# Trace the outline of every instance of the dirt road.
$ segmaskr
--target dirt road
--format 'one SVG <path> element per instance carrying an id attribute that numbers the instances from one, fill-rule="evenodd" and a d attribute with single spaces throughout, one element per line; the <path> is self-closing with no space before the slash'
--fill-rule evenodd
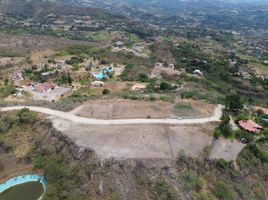
<path id="1" fill-rule="evenodd" d="M 142 124 L 172 124 L 176 125 L 183 124 L 199 124 L 211 122 L 219 122 L 222 115 L 223 106 L 218 104 L 214 111 L 214 113 L 211 117 L 192 119 L 143 119 L 145 118 L 137 119 L 117 119 L 109 120 L 97 119 L 82 117 L 78 116 L 73 113 L 69 112 L 65 112 L 51 109 L 42 107 L 26 106 L 17 106 L 0 108 L 0 111 L 9 111 L 20 110 L 24 108 L 28 108 L 32 111 L 38 112 L 52 116 L 61 118 L 73 122 L 82 124 L 95 125 L 121 125 Z"/>

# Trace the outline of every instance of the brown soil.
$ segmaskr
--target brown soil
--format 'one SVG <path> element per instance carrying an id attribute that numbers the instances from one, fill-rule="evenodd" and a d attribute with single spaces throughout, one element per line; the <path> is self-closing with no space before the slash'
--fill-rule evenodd
<path id="1" fill-rule="evenodd" d="M 154 102 L 136 101 L 119 99 L 115 100 L 104 100 L 92 101 L 88 102 L 75 110 L 74 112 L 78 115 L 93 118 L 109 119 L 128 118 L 144 118 L 148 117 L 155 118 L 169 118 L 171 113 L 172 107 L 173 107 L 171 103 L 161 102 Z"/>
<path id="2" fill-rule="evenodd" d="M 110 99 L 108 100 L 98 100 L 90 101 L 81 106 L 77 108 L 73 111 L 77 115 L 91 118 L 106 119 L 119 119 L 142 118 L 175 118 L 179 117 L 188 118 L 194 118 L 205 117 L 209 116 L 213 113 L 215 105 L 209 104 L 205 102 L 201 101 L 187 100 L 179 100 L 174 104 L 168 102 L 156 101 L 139 101 L 120 99 Z M 174 109 L 176 103 L 190 104 L 190 109 Z M 121 89 L 118 85 L 115 90 L 121 91 L 119 90 Z M 110 86 L 106 88 L 112 89 L 114 87 Z M 125 87 L 127 86 L 122 86 L 122 88 Z"/>
<path id="3" fill-rule="evenodd" d="M 180 151 L 184 151 L 188 156 L 195 157 L 200 157 L 203 153 L 203 149 L 211 144 L 212 138 L 211 134 L 216 126 L 215 124 L 195 125 L 190 126 L 182 125 L 175 126 L 167 125 L 83 125 L 74 123 L 60 119 L 54 119 L 53 122 L 55 128 L 56 128 L 65 134 L 79 146 L 93 150 L 99 158 L 104 159 L 114 158 L 119 160 L 132 159 L 137 159 L 160 158 L 171 159 L 176 158 Z"/>

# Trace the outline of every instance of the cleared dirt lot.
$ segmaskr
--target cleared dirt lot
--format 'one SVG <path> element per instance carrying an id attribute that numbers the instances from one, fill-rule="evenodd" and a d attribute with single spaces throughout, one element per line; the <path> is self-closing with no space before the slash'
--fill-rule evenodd
<path id="1" fill-rule="evenodd" d="M 241 143 L 241 142 L 236 140 L 232 141 L 231 141 L 227 139 L 221 138 L 217 140 L 216 140 L 213 146 L 212 147 L 210 158 L 213 159 L 219 159 L 221 158 L 227 161 L 231 161 L 236 160 L 237 157 L 241 151 L 246 145 Z"/>
<path id="2" fill-rule="evenodd" d="M 73 113 L 85 117 L 103 119 L 118 119 L 141 118 L 174 118 L 178 117 L 189 118 L 194 118 L 205 117 L 209 116 L 213 113 L 214 109 L 214 105 L 208 104 L 202 101 L 196 102 L 198 101 L 188 100 L 180 101 L 180 103 L 187 104 L 191 105 L 193 107 L 189 109 L 175 109 L 174 106 L 176 105 L 168 102 L 156 101 L 155 102 L 127 100 L 123 99 L 111 99 L 109 100 L 100 100 L 90 101 L 79 107 L 74 110 Z"/>
<path id="3" fill-rule="evenodd" d="M 212 138 L 209 134 L 210 134 L 215 126 L 211 124 L 207 124 L 195 126 L 188 126 L 154 125 L 148 124 L 150 125 L 83 125 L 74 123 L 60 119 L 54 119 L 53 121 L 54 127 L 61 131 L 69 137 L 80 146 L 94 150 L 97 156 L 103 159 L 113 158 L 117 159 L 140 158 L 174 158 L 183 150 L 188 156 L 197 157 L 203 154 L 203 149 L 207 146 L 211 144 Z"/>

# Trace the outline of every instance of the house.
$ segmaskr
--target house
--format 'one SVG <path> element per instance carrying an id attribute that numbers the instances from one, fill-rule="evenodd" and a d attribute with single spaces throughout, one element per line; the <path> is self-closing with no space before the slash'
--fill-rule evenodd
<path id="1" fill-rule="evenodd" d="M 55 89 L 56 87 L 57 89 L 57 85 L 53 83 L 45 82 L 47 83 L 41 83 L 37 85 L 36 86 L 35 90 L 38 92 L 40 92 L 45 93 Z"/>
<path id="2" fill-rule="evenodd" d="M 123 41 L 116 41 L 115 44 L 115 46 L 120 47 L 121 47 L 125 44 L 124 43 Z"/>
<path id="3" fill-rule="evenodd" d="M 251 79 L 251 76 L 248 72 L 244 71 L 242 72 L 240 72 L 240 77 L 241 75 L 243 79 L 247 80 Z"/>
<path id="4" fill-rule="evenodd" d="M 65 60 L 57 60 L 56 63 L 59 67 L 65 67 L 66 63 Z"/>
<path id="5" fill-rule="evenodd" d="M 237 63 L 237 61 L 231 60 L 229 62 L 230 67 L 231 66 L 235 66 Z"/>
<path id="6" fill-rule="evenodd" d="M 263 130 L 263 127 L 259 125 L 252 120 L 240 120 L 239 122 L 239 126 L 245 130 L 249 132 L 256 133 L 260 131 L 262 128 Z"/>
<path id="7" fill-rule="evenodd" d="M 15 71 L 11 76 L 10 79 L 14 82 L 18 81 L 23 80 L 23 78 L 22 71 L 18 70 L 19 71 Z"/>
<path id="8" fill-rule="evenodd" d="M 199 76 L 203 76 L 203 72 L 200 71 L 202 70 L 196 69 L 193 71 L 193 74 Z"/>
<path id="9" fill-rule="evenodd" d="M 104 86 L 104 82 L 100 81 L 93 81 L 91 84 L 91 86 L 99 87 L 103 87 Z"/>
<path id="10" fill-rule="evenodd" d="M 250 79 L 253 74 L 256 74 L 256 72 L 254 68 L 249 66 L 240 66 L 238 74 L 244 79 Z"/>
<path id="11" fill-rule="evenodd" d="M 140 83 L 133 85 L 131 88 L 132 92 L 133 91 L 143 90 L 146 89 L 146 85 L 144 84 L 138 84 Z"/>
<path id="12" fill-rule="evenodd" d="M 107 74 L 109 73 L 113 73 L 114 71 L 112 67 L 103 67 L 105 68 L 101 69 L 99 73 L 92 73 L 93 76 L 97 79 L 103 79 L 108 77 Z"/>

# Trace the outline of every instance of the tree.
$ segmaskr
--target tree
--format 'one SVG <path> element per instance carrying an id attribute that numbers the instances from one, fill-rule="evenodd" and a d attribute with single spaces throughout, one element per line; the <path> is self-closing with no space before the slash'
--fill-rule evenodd
<path id="1" fill-rule="evenodd" d="M 230 122 L 230 118 L 228 114 L 225 112 L 224 112 L 221 118 L 222 124 L 228 124 Z"/>
<path id="2" fill-rule="evenodd" d="M 226 103 L 226 108 L 233 112 L 237 112 L 243 108 L 244 101 L 242 100 L 241 96 L 240 96 L 236 94 L 233 94 L 226 97 L 225 105 Z"/>
<path id="3" fill-rule="evenodd" d="M 20 110 L 18 114 L 17 114 L 19 118 L 19 121 L 22 123 L 35 123 L 37 120 L 37 113 L 33 112 L 32 112 L 27 108 L 23 108 L 22 110 L 21 108 L 21 112 Z"/>

